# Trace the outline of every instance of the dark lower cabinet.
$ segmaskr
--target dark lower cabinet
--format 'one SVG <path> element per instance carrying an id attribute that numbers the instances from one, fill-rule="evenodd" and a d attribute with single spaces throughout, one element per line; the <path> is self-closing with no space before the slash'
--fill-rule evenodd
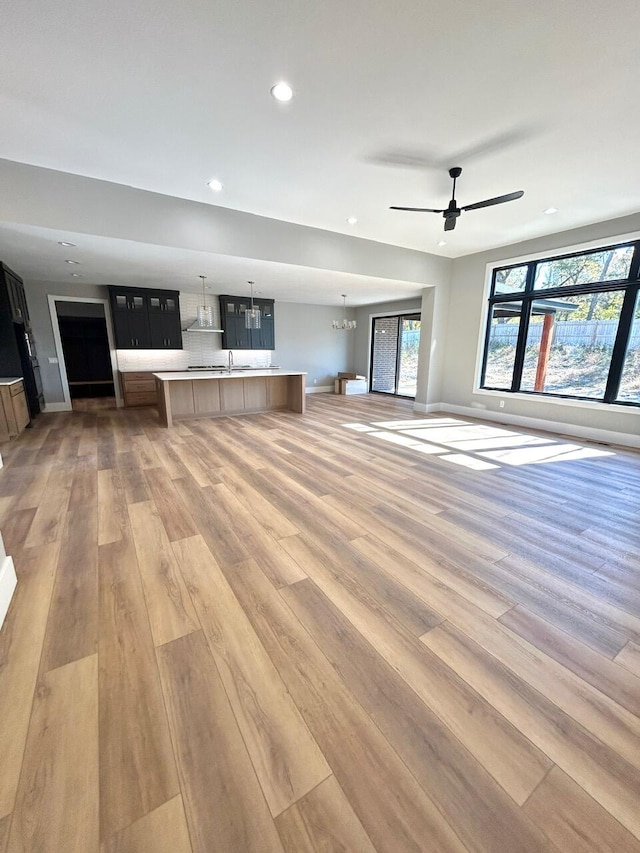
<path id="1" fill-rule="evenodd" d="M 183 349 L 178 292 L 118 287 L 110 287 L 109 291 L 113 320 L 116 345 L 118 349 Z"/>
<path id="2" fill-rule="evenodd" d="M 245 314 L 251 304 L 249 297 L 237 297 L 224 295 L 219 297 L 222 329 L 223 329 L 222 344 L 223 349 L 275 350 L 274 300 L 260 299 L 254 299 L 254 305 L 261 309 L 261 329 L 246 329 L 245 324 Z"/>

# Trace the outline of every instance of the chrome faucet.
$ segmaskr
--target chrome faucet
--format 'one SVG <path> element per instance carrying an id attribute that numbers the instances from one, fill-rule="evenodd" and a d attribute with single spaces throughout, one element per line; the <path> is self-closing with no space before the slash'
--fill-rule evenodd
<path id="1" fill-rule="evenodd" d="M 233 359 L 233 355 L 231 350 L 229 350 L 228 357 L 228 373 L 232 373 L 232 368 L 234 363 Z"/>

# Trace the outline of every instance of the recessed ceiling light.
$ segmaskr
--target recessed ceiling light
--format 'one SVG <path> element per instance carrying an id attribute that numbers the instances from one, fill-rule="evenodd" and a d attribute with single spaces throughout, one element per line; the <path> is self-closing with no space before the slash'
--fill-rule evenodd
<path id="1" fill-rule="evenodd" d="M 283 81 L 281 81 L 274 85 L 270 90 L 273 97 L 280 102 L 287 102 L 291 100 L 293 95 L 293 91 L 290 85 Z"/>
<path id="2" fill-rule="evenodd" d="M 218 192 L 223 189 L 223 184 L 217 179 L 212 179 L 207 182 L 207 186 L 213 191 Z"/>
<path id="3" fill-rule="evenodd" d="M 549 215 L 554 214 L 558 212 L 558 209 L 554 207 L 549 207 L 543 211 L 544 214 Z"/>
<path id="4" fill-rule="evenodd" d="M 74 247 L 77 245 L 75 244 L 70 242 L 64 241 L 58 241 L 58 245 L 65 247 Z"/>
<path id="5" fill-rule="evenodd" d="M 440 240 L 437 245 L 441 247 L 447 245 L 446 241 L 442 240 Z"/>
<path id="6" fill-rule="evenodd" d="M 346 219 L 347 223 L 351 225 L 355 225 L 358 221 L 357 217 L 353 216 L 351 216 Z"/>
<path id="7" fill-rule="evenodd" d="M 73 260 L 68 259 L 68 260 L 64 261 L 68 264 L 77 265 L 81 263 L 79 261 Z"/>
<path id="8" fill-rule="evenodd" d="M 74 277 L 82 277 L 82 274 L 73 272 L 75 273 L 71 273 L 71 276 Z"/>

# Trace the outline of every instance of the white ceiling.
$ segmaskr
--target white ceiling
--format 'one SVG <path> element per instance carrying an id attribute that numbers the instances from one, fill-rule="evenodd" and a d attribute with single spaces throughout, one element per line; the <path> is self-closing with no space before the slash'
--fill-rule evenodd
<path id="1" fill-rule="evenodd" d="M 76 281 L 80 291 L 85 284 L 156 287 L 184 291 L 201 292 L 202 283 L 198 276 L 207 274 L 206 287 L 210 294 L 249 293 L 248 279 L 256 282 L 255 293 L 281 301 L 327 305 L 342 305 L 341 294 L 346 293 L 348 307 L 420 296 L 423 284 L 225 255 L 201 252 L 43 228 L 4 224 L 0 229 L 0 258 L 25 279 L 69 284 Z M 76 248 L 64 248 L 57 243 L 61 240 L 76 243 Z M 78 265 L 66 265 L 65 259 L 78 260 Z M 80 273 L 80 278 L 71 278 L 71 272 Z"/>
<path id="2" fill-rule="evenodd" d="M 325 0 L 321 2 L 201 0 L 82 0 L 3 0 L 2 11 L 0 156 L 6 158 L 453 257 L 640 210 L 640 121 L 634 98 L 637 89 L 640 4 L 635 0 L 482 0 L 395 0 Z M 445 207 L 451 189 L 446 167 L 463 166 L 457 199 L 462 204 L 523 188 L 525 198 L 500 207 L 464 214 L 442 249 L 442 220 L 436 216 L 391 212 L 389 204 Z M 293 85 L 296 97 L 288 106 L 279 105 L 269 95 L 270 86 L 283 77 Z M 204 183 L 215 175 L 225 183 L 223 193 L 213 194 Z M 541 213 L 549 205 L 560 209 L 554 217 Z M 352 228 L 345 221 L 351 214 L 360 220 Z"/>

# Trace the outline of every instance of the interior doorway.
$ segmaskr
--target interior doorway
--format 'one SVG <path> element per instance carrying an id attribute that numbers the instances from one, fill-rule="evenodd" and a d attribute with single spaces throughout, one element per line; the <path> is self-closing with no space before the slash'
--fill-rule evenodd
<path id="1" fill-rule="evenodd" d="M 100 408 L 116 407 L 114 382 L 112 373 L 105 313 L 104 306 L 98 303 L 84 303 L 56 302 L 56 310 L 72 408 L 86 412 L 98 404 Z"/>
<path id="2" fill-rule="evenodd" d="M 61 408 L 83 411 L 111 408 L 121 405 L 117 376 L 117 365 L 111 328 L 108 300 L 85 297 L 61 297 L 49 295 L 49 304 L 56 348 L 60 370 L 60 377 L 65 403 Z"/>
<path id="3" fill-rule="evenodd" d="M 421 313 L 372 317 L 372 323 L 370 373 L 370 391 L 405 397 L 415 398 L 417 387 L 417 374 L 421 324 Z"/>

